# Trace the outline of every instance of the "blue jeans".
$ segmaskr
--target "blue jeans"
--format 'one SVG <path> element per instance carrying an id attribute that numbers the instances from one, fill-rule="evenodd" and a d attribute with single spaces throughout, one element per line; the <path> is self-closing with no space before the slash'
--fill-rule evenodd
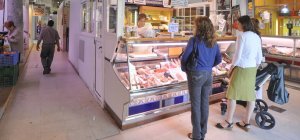
<path id="1" fill-rule="evenodd" d="M 204 71 L 188 71 L 187 74 L 188 82 L 188 86 L 191 103 L 191 120 L 193 128 L 192 135 L 193 139 L 196 140 L 204 139 L 205 135 L 207 132 L 207 126 L 209 111 L 209 96 L 212 92 L 212 80 L 213 82 L 212 74 L 210 71 L 206 71 L 202 70 Z"/>

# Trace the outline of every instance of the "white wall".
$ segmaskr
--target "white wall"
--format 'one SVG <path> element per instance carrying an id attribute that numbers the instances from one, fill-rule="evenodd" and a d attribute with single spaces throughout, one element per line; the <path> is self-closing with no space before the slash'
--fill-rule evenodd
<path id="1" fill-rule="evenodd" d="M 92 93 L 93 91 L 94 93 L 95 75 L 95 47 L 94 42 L 95 34 L 93 33 L 89 33 L 81 32 L 81 15 L 81 0 L 74 0 L 70 1 L 70 30 L 69 39 L 70 37 L 69 44 L 69 59 L 70 61 L 74 66 L 77 70 L 80 76 L 86 84 Z M 85 52 L 81 55 L 84 57 L 83 60 L 79 59 L 80 57 L 79 53 L 83 53 L 81 52 Z M 84 51 L 80 52 L 79 48 L 83 48 Z M 83 41 L 83 44 L 79 43 Z M 81 44 L 82 46 L 79 45 Z"/>
<path id="2" fill-rule="evenodd" d="M 94 36 L 90 34 L 85 33 L 81 33 L 78 39 L 84 41 L 84 60 L 83 62 L 80 58 L 78 61 L 78 71 L 80 76 L 86 84 L 92 93 L 93 91 L 94 93 L 95 75 L 95 51 L 94 40 Z"/>
<path id="3" fill-rule="evenodd" d="M 80 16 L 79 16 L 81 13 L 79 9 L 81 9 L 81 4 L 80 0 L 71 0 L 70 3 L 70 22 L 69 39 L 69 59 L 72 64 L 73 64 L 76 69 L 78 69 L 79 48 L 79 38 L 81 26 L 80 23 Z"/>

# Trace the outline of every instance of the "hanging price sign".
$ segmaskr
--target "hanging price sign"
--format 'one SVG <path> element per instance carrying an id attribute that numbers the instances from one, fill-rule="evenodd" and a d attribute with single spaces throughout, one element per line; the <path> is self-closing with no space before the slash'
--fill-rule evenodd
<path id="1" fill-rule="evenodd" d="M 170 23 L 168 27 L 168 32 L 172 33 L 173 31 L 173 33 L 178 32 L 179 32 L 179 24 L 177 23 Z"/>

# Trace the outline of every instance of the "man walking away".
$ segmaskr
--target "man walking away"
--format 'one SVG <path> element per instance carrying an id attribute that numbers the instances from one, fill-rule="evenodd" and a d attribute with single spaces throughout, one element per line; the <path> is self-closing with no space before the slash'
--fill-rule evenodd
<path id="1" fill-rule="evenodd" d="M 51 71 L 51 65 L 53 60 L 55 49 L 55 44 L 57 45 L 57 49 L 58 53 L 61 49 L 60 48 L 59 41 L 60 37 L 59 36 L 57 30 L 53 29 L 54 22 L 53 20 L 49 20 L 48 22 L 48 26 L 43 29 L 42 30 L 36 46 L 37 51 L 39 51 L 40 47 L 39 46 L 41 42 L 43 40 L 41 53 L 40 55 L 42 64 L 44 69 L 43 74 L 49 74 Z"/>

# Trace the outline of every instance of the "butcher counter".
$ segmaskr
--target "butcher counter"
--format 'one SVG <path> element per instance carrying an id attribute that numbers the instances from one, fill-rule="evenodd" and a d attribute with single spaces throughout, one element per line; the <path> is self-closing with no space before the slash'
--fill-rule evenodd
<path id="1" fill-rule="evenodd" d="M 300 37 L 279 36 L 263 36 L 262 39 L 263 48 L 267 62 L 276 62 L 283 63 L 287 64 L 286 67 L 285 71 L 286 79 L 291 81 L 298 82 L 300 81 Z"/>
<path id="2" fill-rule="evenodd" d="M 181 71 L 179 56 L 185 48 L 189 38 L 184 38 L 122 38 L 117 45 L 112 59 L 106 59 L 105 64 L 105 107 L 115 120 L 121 129 L 129 128 L 177 114 L 186 111 L 190 110 L 190 104 L 187 83 L 186 74 Z M 210 98 L 210 102 L 216 102 L 225 97 L 225 87 L 222 81 L 226 76 L 226 74 L 231 65 L 223 60 L 222 63 L 213 69 L 214 82 L 213 83 L 213 92 Z M 226 51 L 228 47 L 235 46 L 235 37 L 226 37 L 222 38 L 218 38 L 217 42 L 222 52 Z"/>

